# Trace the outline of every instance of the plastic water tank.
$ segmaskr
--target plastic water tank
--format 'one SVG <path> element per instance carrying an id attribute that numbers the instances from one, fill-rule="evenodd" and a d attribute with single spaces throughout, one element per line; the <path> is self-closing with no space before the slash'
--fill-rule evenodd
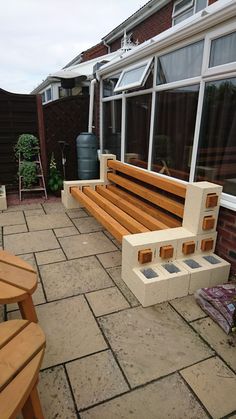
<path id="1" fill-rule="evenodd" d="M 95 135 L 92 133 L 83 132 L 76 138 L 77 156 L 78 178 L 82 180 L 94 179 L 98 178 L 98 168 L 99 168 L 97 152 L 98 148 L 98 141 Z"/>

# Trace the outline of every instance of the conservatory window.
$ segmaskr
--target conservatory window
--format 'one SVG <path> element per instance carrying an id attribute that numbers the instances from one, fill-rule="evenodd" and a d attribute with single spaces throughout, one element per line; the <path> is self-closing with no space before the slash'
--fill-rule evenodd
<path id="1" fill-rule="evenodd" d="M 189 177 L 191 157 L 194 136 L 199 90 L 199 85 L 193 85 L 174 89 L 157 92 L 155 116 L 154 135 L 153 141 L 151 170 L 157 172 L 187 181 Z"/>
<path id="2" fill-rule="evenodd" d="M 203 52 L 204 41 L 199 41 L 195 43 L 179 49 L 159 57 L 157 61 L 157 85 L 163 84 L 195 77 L 200 76 L 201 72 Z"/>
<path id="3" fill-rule="evenodd" d="M 226 64 L 233 62 L 236 62 L 236 32 L 235 32 L 228 34 L 213 40 L 212 39 L 211 45 L 210 60 L 209 67 L 213 67 Z"/>
<path id="4" fill-rule="evenodd" d="M 118 161 L 121 159 L 121 123 L 122 103 L 121 99 L 117 100 L 114 100 L 103 103 L 103 124 L 104 128 L 103 135 L 103 148 L 104 152 L 111 154 L 115 154 Z"/>
<path id="5" fill-rule="evenodd" d="M 175 25 L 186 19 L 196 13 L 204 9 L 208 4 L 208 0 L 179 0 L 174 3 L 173 10 L 172 19 L 173 17 L 173 25 Z"/>
<path id="6" fill-rule="evenodd" d="M 114 92 L 119 92 L 141 86 L 145 83 L 152 60 L 150 60 L 138 64 L 138 65 L 128 68 L 123 71 L 122 72 L 117 83 L 115 87 Z"/>
<path id="7" fill-rule="evenodd" d="M 107 97 L 112 96 L 115 94 L 114 91 L 115 87 L 120 76 L 120 73 L 116 74 L 115 74 L 103 80 L 103 97 Z"/>
<path id="8" fill-rule="evenodd" d="M 196 181 L 200 181 L 205 180 L 219 184 L 223 186 L 223 192 L 236 196 L 236 167 L 235 163 L 236 147 L 236 115 L 235 111 L 236 105 L 236 78 L 230 78 L 221 80 L 207 82 L 205 88 L 198 149 L 195 178 Z"/>

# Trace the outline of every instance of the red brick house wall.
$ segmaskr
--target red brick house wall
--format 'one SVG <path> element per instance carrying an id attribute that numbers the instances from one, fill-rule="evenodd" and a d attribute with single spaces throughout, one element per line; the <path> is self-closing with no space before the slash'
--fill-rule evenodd
<path id="1" fill-rule="evenodd" d="M 216 253 L 224 259 L 225 259 L 231 263 L 231 273 L 236 275 L 236 212 L 221 207 L 219 215 L 217 230 L 218 231 L 218 235 L 216 247 Z"/>
<path id="2" fill-rule="evenodd" d="M 83 53 L 82 58 L 82 62 L 84 62 L 98 57 L 104 55 L 108 53 L 108 49 L 102 42 L 92 47 L 84 52 Z"/>

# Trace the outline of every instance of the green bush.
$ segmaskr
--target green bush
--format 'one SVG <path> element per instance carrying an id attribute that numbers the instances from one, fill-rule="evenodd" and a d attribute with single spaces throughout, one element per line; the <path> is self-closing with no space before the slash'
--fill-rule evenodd
<path id="1" fill-rule="evenodd" d="M 17 158 L 18 160 L 20 155 L 22 160 L 31 160 L 36 157 L 39 152 L 40 148 L 39 147 L 39 141 L 37 137 L 36 137 L 32 134 L 24 134 L 20 135 L 16 144 L 15 148 L 14 149 Z"/>
<path id="2" fill-rule="evenodd" d="M 36 183 L 37 183 L 38 178 L 37 175 L 37 166 L 35 162 L 26 161 L 22 161 L 20 164 L 19 171 L 19 176 L 22 176 L 22 180 L 24 188 L 29 189 Z"/>
<path id="3" fill-rule="evenodd" d="M 54 155 L 52 152 L 51 158 L 49 170 L 49 173 L 48 186 L 51 191 L 55 193 L 61 190 L 63 185 L 63 180 L 61 175 L 57 168 L 56 162 L 54 156 Z"/>

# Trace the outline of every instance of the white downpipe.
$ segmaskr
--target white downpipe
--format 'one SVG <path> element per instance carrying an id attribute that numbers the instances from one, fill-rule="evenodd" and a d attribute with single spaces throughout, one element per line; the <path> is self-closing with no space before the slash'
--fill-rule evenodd
<path id="1" fill-rule="evenodd" d="M 92 123 L 93 125 L 93 118 L 94 100 L 94 96 L 96 80 L 95 78 L 91 81 L 90 86 L 90 94 L 89 111 L 88 133 L 92 133 L 92 127 L 93 129 Z"/>

